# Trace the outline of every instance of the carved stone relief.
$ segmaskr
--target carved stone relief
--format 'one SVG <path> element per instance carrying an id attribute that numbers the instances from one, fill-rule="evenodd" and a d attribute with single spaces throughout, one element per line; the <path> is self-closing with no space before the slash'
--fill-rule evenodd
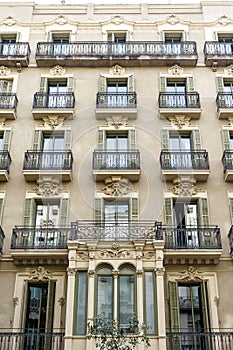
<path id="1" fill-rule="evenodd" d="M 37 270 L 32 271 L 28 279 L 34 281 L 47 281 L 52 278 L 51 272 L 48 270 L 47 270 L 42 266 L 38 266 Z"/>
<path id="2" fill-rule="evenodd" d="M 53 76 L 61 76 L 65 75 L 66 71 L 64 68 L 58 65 L 54 66 L 54 67 L 50 69 L 50 74 Z"/>
<path id="3" fill-rule="evenodd" d="M 179 196 L 180 197 L 190 197 L 198 192 L 199 188 L 196 185 L 196 180 L 190 177 L 182 177 L 175 179 L 173 182 L 173 187 L 170 189 L 172 193 Z"/>
<path id="4" fill-rule="evenodd" d="M 192 266 L 191 266 L 186 270 L 185 270 L 180 273 L 181 275 L 177 280 L 181 281 L 190 282 L 198 282 L 203 281 L 203 277 L 202 275 L 203 273 L 199 270 L 194 270 L 196 269 Z"/>
<path id="5" fill-rule="evenodd" d="M 132 185 L 128 179 L 119 177 L 118 176 L 116 177 L 113 176 L 106 179 L 105 180 L 105 185 L 102 190 L 106 195 L 119 197 L 120 196 L 126 195 L 131 192 L 132 192 Z"/>

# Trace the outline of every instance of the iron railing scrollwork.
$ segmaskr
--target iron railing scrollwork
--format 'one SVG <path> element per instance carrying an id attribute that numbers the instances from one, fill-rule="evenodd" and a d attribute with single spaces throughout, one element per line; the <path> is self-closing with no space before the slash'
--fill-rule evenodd
<path id="1" fill-rule="evenodd" d="M 0 255 L 2 253 L 3 243 L 5 236 L 4 232 L 1 226 L 0 227 Z"/>
<path id="2" fill-rule="evenodd" d="M 116 151 L 107 151 L 95 150 L 93 153 L 93 170 L 139 170 L 140 168 L 140 153 L 138 150 L 126 151 L 122 150 Z"/>
<path id="3" fill-rule="evenodd" d="M 54 225 L 48 226 L 34 227 L 17 226 L 13 229 L 12 236 L 11 245 L 11 249 L 66 249 L 68 240 L 71 235 L 71 227 L 52 227 Z"/>
<path id="4" fill-rule="evenodd" d="M 70 151 L 29 151 L 25 152 L 23 169 L 26 170 L 72 170 L 73 158 L 72 152 Z"/>
<path id="5" fill-rule="evenodd" d="M 106 42 L 76 42 L 64 43 L 42 42 L 37 43 L 36 58 L 46 57 L 84 57 L 107 57 L 118 56 L 116 57 L 125 56 L 133 57 L 144 56 L 158 57 L 167 56 L 183 56 L 188 58 L 190 56 L 197 56 L 197 52 L 196 43 L 192 41 L 175 42 L 162 42 L 164 41 L 148 42 L 135 41 L 129 42 L 113 42 L 110 41 Z"/>
<path id="6" fill-rule="evenodd" d="M 229 231 L 228 236 L 230 248 L 230 252 L 232 255 L 233 251 L 233 227 L 232 225 Z"/>
<path id="7" fill-rule="evenodd" d="M 160 164 L 162 169 L 164 170 L 169 169 L 167 170 L 185 169 L 190 170 L 188 169 L 199 170 L 208 170 L 209 168 L 209 163 L 208 152 L 205 151 L 207 150 L 195 150 L 189 151 L 173 150 L 169 151 L 165 150 L 162 150 L 160 156 Z"/>
<path id="8" fill-rule="evenodd" d="M 10 169 L 11 158 L 9 152 L 10 151 L 0 151 L 0 171 L 3 170 L 7 171 L 8 175 L 10 171 Z"/>
<path id="9" fill-rule="evenodd" d="M 204 47 L 204 55 L 207 56 L 228 56 L 233 54 L 233 41 L 206 41 Z"/>
<path id="10" fill-rule="evenodd" d="M 17 42 L 15 43 L 0 43 L 0 58 L 9 56 L 14 57 L 28 57 L 29 59 L 30 52 L 30 48 L 29 43 L 25 42 Z"/>
<path id="11" fill-rule="evenodd" d="M 217 108 L 218 110 L 222 108 L 233 108 L 233 95 L 232 93 L 228 93 L 218 92 L 216 99 Z"/>
<path id="12" fill-rule="evenodd" d="M 158 236 L 162 237 L 165 241 L 165 248 L 168 249 L 221 249 L 222 247 L 221 241 L 220 230 L 217 226 L 202 227 L 196 226 L 197 227 L 189 226 L 179 228 L 171 226 L 164 226 L 162 225 L 157 227 Z"/>
<path id="13" fill-rule="evenodd" d="M 0 95 L 0 110 L 4 110 L 2 109 L 9 110 L 16 110 L 18 102 L 18 101 L 17 97 L 15 93 L 5 93 L 1 92 Z"/>
<path id="14" fill-rule="evenodd" d="M 38 93 L 34 94 L 33 107 L 35 109 L 51 108 L 51 109 L 55 108 L 56 109 L 63 109 L 74 108 L 75 100 L 74 94 L 73 92 L 61 93 L 46 93 L 36 92 Z"/>
<path id="15" fill-rule="evenodd" d="M 107 93 L 99 92 L 97 93 L 96 102 L 96 107 L 99 108 L 136 108 L 137 106 L 137 96 L 135 92 L 117 93 Z"/>
<path id="16" fill-rule="evenodd" d="M 199 93 L 195 92 L 178 93 L 174 93 L 160 92 L 159 95 L 159 108 L 200 108 L 200 100 Z"/>

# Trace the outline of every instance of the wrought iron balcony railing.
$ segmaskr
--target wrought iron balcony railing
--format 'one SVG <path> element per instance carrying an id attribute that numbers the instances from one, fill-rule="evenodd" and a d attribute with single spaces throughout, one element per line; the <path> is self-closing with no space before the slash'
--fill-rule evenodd
<path id="1" fill-rule="evenodd" d="M 140 169 L 140 153 L 138 150 L 130 151 L 122 150 L 116 151 L 109 151 L 95 150 L 93 153 L 93 170 L 136 170 Z"/>
<path id="2" fill-rule="evenodd" d="M 196 43 L 192 41 L 176 42 L 164 42 L 160 41 L 154 42 L 142 42 L 136 41 L 134 42 L 123 42 L 119 43 L 111 42 L 77 42 L 63 43 L 39 42 L 37 45 L 36 57 L 55 57 L 59 56 L 64 57 L 77 57 L 88 56 L 92 57 L 95 56 L 100 57 L 107 56 L 142 56 L 140 55 L 147 56 L 183 56 L 187 57 L 197 55 Z"/>
<path id="3" fill-rule="evenodd" d="M 29 151 L 25 152 L 23 169 L 26 170 L 72 170 L 73 159 L 72 152 L 70 151 Z"/>
<path id="4" fill-rule="evenodd" d="M 2 253 L 3 243 L 5 236 L 5 235 L 0 225 L 0 255 Z"/>
<path id="5" fill-rule="evenodd" d="M 217 95 L 216 99 L 217 109 L 219 110 L 221 108 L 233 108 L 233 94 L 231 93 L 227 93 L 219 92 Z"/>
<path id="6" fill-rule="evenodd" d="M 9 110 L 16 110 L 18 102 L 18 101 L 17 97 L 15 93 L 2 93 L 1 91 L 0 96 L 0 110 L 4 110 L 2 109 Z"/>
<path id="7" fill-rule="evenodd" d="M 230 252 L 232 255 L 233 251 L 233 227 L 232 225 L 229 231 L 228 236 L 230 248 Z"/>
<path id="8" fill-rule="evenodd" d="M 233 150 L 231 151 L 224 151 L 223 153 L 222 160 L 224 173 L 228 170 L 233 170 Z"/>
<path id="9" fill-rule="evenodd" d="M 18 42 L 16 43 L 0 43 L 0 58 L 3 57 L 9 56 L 16 57 L 25 57 L 25 56 L 29 58 L 30 52 L 30 48 L 29 43 L 25 42 Z"/>
<path id="10" fill-rule="evenodd" d="M 228 56 L 233 54 L 233 42 L 225 41 L 227 42 L 219 41 L 206 41 L 204 47 L 204 55 L 207 56 Z"/>
<path id="11" fill-rule="evenodd" d="M 11 349 L 18 350 L 32 350 L 36 349 L 45 350 L 64 350 L 64 332 L 60 331 L 48 333 L 27 332 L 15 330 L 8 331 L 0 328 L 0 338 L 1 350 L 7 350 Z"/>
<path id="12" fill-rule="evenodd" d="M 159 108 L 200 108 L 200 102 L 199 93 L 195 92 L 183 93 L 174 93 L 160 92 L 159 95 Z"/>
<path id="13" fill-rule="evenodd" d="M 231 350 L 233 347 L 233 332 L 222 331 L 213 332 L 215 331 L 207 332 L 200 331 L 196 332 L 191 332 L 187 331 L 177 332 L 170 332 L 166 334 L 167 338 L 167 350 L 172 350 L 176 349 L 185 350 L 227 350 Z"/>
<path id="14" fill-rule="evenodd" d="M 208 154 L 209 153 L 204 150 L 200 150 L 184 151 L 175 150 L 177 151 L 170 151 L 162 150 L 160 156 L 160 164 L 162 169 L 165 170 L 175 170 L 180 169 L 185 170 L 183 169 L 192 170 L 190 169 L 197 170 L 205 170 L 209 169 L 209 163 Z"/>
<path id="15" fill-rule="evenodd" d="M 221 249 L 222 247 L 221 241 L 220 230 L 217 226 L 202 227 L 196 226 L 198 227 L 187 226 L 183 228 L 172 227 L 170 226 L 157 225 L 157 233 L 156 231 L 157 236 L 162 237 L 165 241 L 165 248 L 168 249 Z"/>
<path id="16" fill-rule="evenodd" d="M 33 227 L 17 226 L 13 229 L 12 236 L 11 245 L 11 249 L 67 249 L 67 241 L 71 233 L 71 229 L 68 227 L 54 227 L 51 225 L 40 227 Z"/>
<path id="17" fill-rule="evenodd" d="M 96 107 L 99 108 L 136 108 L 137 106 L 137 96 L 135 92 L 129 93 L 105 93 L 99 92 L 97 93 L 96 102 Z"/>
<path id="18" fill-rule="evenodd" d="M 52 108 L 59 109 L 63 109 L 74 108 L 75 100 L 74 93 L 72 92 L 68 93 L 49 93 L 51 94 L 36 92 L 38 93 L 34 94 L 33 107 L 35 109 L 40 109 L 49 108 L 54 109 Z"/>
<path id="19" fill-rule="evenodd" d="M 3 170 L 7 171 L 8 175 L 10 171 L 10 167 L 11 159 L 10 155 L 8 151 L 0 151 L 0 171 Z"/>
<path id="20" fill-rule="evenodd" d="M 162 240 L 162 232 L 159 232 L 156 228 L 156 222 L 148 221 L 122 221 L 117 223 L 112 221 L 101 222 L 87 221 L 76 221 L 71 224 L 72 230 L 71 240 L 90 240 L 113 241 L 128 241 L 137 239 L 148 240 Z"/>

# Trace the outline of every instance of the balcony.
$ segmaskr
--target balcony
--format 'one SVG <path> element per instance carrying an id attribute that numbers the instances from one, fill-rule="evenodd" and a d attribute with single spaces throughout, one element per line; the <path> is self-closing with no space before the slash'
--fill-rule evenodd
<path id="1" fill-rule="evenodd" d="M 195 92 L 185 93 L 175 93 L 159 92 L 159 109 L 160 117 L 164 117 L 167 118 L 171 117 L 175 115 L 184 115 L 192 118 L 193 119 L 199 119 L 201 114 L 201 109 L 200 102 L 199 93 Z"/>
<path id="2" fill-rule="evenodd" d="M 223 167 L 224 175 L 224 180 L 227 181 L 233 181 L 233 151 L 224 151 L 222 158 Z"/>
<path id="3" fill-rule="evenodd" d="M 0 254 L 2 254 L 3 244 L 3 243 L 5 236 L 3 231 L 0 225 Z"/>
<path id="4" fill-rule="evenodd" d="M 0 117 L 2 118 L 14 120 L 17 117 L 16 112 L 18 101 L 17 97 L 15 93 L 2 93 L 1 91 L 0 96 Z"/>
<path id="5" fill-rule="evenodd" d="M 21 42 L 22 43 L 19 42 L 15 43 L 0 43 L 0 65 L 3 65 L 9 67 L 17 67 L 18 63 L 22 67 L 27 67 L 29 63 L 30 50 L 29 43 Z"/>
<path id="6" fill-rule="evenodd" d="M 25 349 L 26 350 L 33 349 L 48 350 L 46 349 L 53 350 L 64 350 L 64 330 L 58 330 L 55 332 L 48 333 L 26 332 L 20 331 L 17 329 L 12 329 L 8 331 L 7 329 L 0 329 L 0 338 L 1 350 L 6 350 L 10 349 L 19 350 Z"/>
<path id="7" fill-rule="evenodd" d="M 192 176 L 195 180 L 200 181 L 207 181 L 210 172 L 209 169 L 209 161 L 208 154 L 205 150 L 191 151 L 182 151 L 178 150 L 174 151 L 170 151 L 162 150 L 160 156 L 161 173 L 161 177 L 163 181 L 171 181 L 181 175 L 187 175 Z"/>
<path id="8" fill-rule="evenodd" d="M 130 119 L 135 119 L 137 116 L 137 96 L 135 92 L 129 93 L 131 92 L 125 93 L 106 93 L 98 92 L 96 99 L 96 119 L 104 119 L 113 115 L 118 115 L 127 117 Z"/>
<path id="9" fill-rule="evenodd" d="M 40 176 L 47 175 L 60 175 L 63 181 L 72 181 L 72 171 L 73 157 L 71 151 L 45 151 L 29 151 L 25 152 L 23 169 L 23 173 L 25 177 L 26 181 L 37 181 Z"/>
<path id="10" fill-rule="evenodd" d="M 188 331 L 166 333 L 167 341 L 167 345 L 166 349 L 169 350 L 179 349 L 182 350 L 204 350 L 208 349 L 215 350 L 228 350 L 232 349 L 233 345 L 233 334 L 232 330 L 227 332 L 228 331 L 207 332 L 199 331 L 194 333 L 187 330 Z"/>
<path id="11" fill-rule="evenodd" d="M 2 181 L 4 182 L 9 180 L 9 175 L 11 159 L 10 155 L 8 151 L 0 151 L 0 182 Z"/>
<path id="12" fill-rule="evenodd" d="M 183 228 L 171 227 L 167 226 L 157 225 L 157 230 L 156 235 L 164 238 L 165 244 L 165 264 L 214 264 L 218 263 L 218 261 L 222 253 L 222 246 L 221 242 L 220 229 L 216 226 L 203 227 L 199 227 L 187 226 Z"/>
<path id="13" fill-rule="evenodd" d="M 197 62 L 197 56 L 196 43 L 191 41 L 179 42 L 164 42 L 160 41 L 154 42 L 147 42 L 135 41 L 133 42 L 78 42 L 64 43 L 42 42 L 37 43 L 36 60 L 38 66 L 53 66 L 58 64 L 64 66 L 85 66 L 100 67 L 102 66 L 109 67 L 116 64 L 131 66 L 160 66 L 177 64 L 181 66 L 195 66 Z"/>
<path id="14" fill-rule="evenodd" d="M 49 115 L 61 116 L 67 119 L 72 119 L 74 115 L 75 98 L 73 92 L 67 93 L 43 93 L 37 92 L 34 96 L 32 112 L 34 119 L 41 119 Z"/>
<path id="15" fill-rule="evenodd" d="M 219 66 L 227 66 L 232 64 L 233 62 L 233 42 L 230 42 L 206 41 L 204 47 L 205 62 L 206 66 L 218 65 Z"/>
<path id="16" fill-rule="evenodd" d="M 162 240 L 162 236 L 158 235 L 161 233 L 156 229 L 156 222 L 150 221 L 134 221 L 118 222 L 118 223 L 109 221 L 105 222 L 100 222 L 96 223 L 93 221 L 76 221 L 71 224 L 72 230 L 71 241 L 84 241 L 93 240 L 110 242 L 115 241 L 123 241 L 144 240 L 153 241 Z"/>
<path id="17" fill-rule="evenodd" d="M 117 151 L 105 151 L 95 150 L 93 153 L 93 175 L 96 181 L 103 181 L 107 176 L 117 175 L 127 177 L 131 181 L 138 181 L 140 177 L 140 153 L 138 150 L 130 151 L 125 151 L 121 150 Z"/>
<path id="18" fill-rule="evenodd" d="M 13 258 L 16 265 L 21 265 L 42 264 L 66 264 L 68 260 L 67 251 L 67 242 L 71 234 L 71 229 L 68 227 L 49 227 L 51 226 L 43 227 L 30 227 L 16 226 L 13 230 L 11 244 L 11 254 Z"/>
<path id="19" fill-rule="evenodd" d="M 233 114 L 233 94 L 229 93 L 225 93 L 219 92 L 217 95 L 216 101 L 217 107 L 217 115 L 219 119 L 227 119 L 227 118 L 232 116 Z"/>
<path id="20" fill-rule="evenodd" d="M 229 243 L 230 249 L 230 253 L 233 259 L 233 226 L 231 226 L 231 227 L 228 234 Z"/>

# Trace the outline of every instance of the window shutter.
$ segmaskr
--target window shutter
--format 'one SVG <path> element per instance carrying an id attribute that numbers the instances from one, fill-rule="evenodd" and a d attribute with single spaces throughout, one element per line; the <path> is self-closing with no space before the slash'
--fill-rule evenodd
<path id="1" fill-rule="evenodd" d="M 183 30 L 182 35 L 181 41 L 187 41 L 188 39 L 188 32 L 184 31 Z"/>
<path id="2" fill-rule="evenodd" d="M 208 310 L 207 290 L 207 285 L 205 281 L 202 281 L 200 285 L 201 293 L 201 297 L 202 313 L 203 321 L 204 331 L 205 333 L 210 331 L 209 323 Z M 205 350 L 210 349 L 207 342 L 206 341 L 206 346 Z"/>
<path id="3" fill-rule="evenodd" d="M 130 200 L 130 220 L 133 221 L 137 220 L 139 219 L 138 215 L 139 217 L 139 203 L 138 198 L 134 197 L 133 196 Z"/>
<path id="4" fill-rule="evenodd" d="M 9 151 L 10 146 L 11 130 L 5 130 L 3 136 L 3 148 L 2 146 L 3 151 Z"/>
<path id="5" fill-rule="evenodd" d="M 5 93 L 11 92 L 12 90 L 13 81 L 11 80 L 0 80 L 0 92 Z"/>
<path id="6" fill-rule="evenodd" d="M 191 140 L 192 150 L 201 150 L 201 143 L 200 130 L 198 129 L 194 129 L 193 131 L 192 129 L 191 136 Z"/>
<path id="7" fill-rule="evenodd" d="M 40 92 L 43 93 L 47 92 L 48 84 L 48 79 L 45 77 L 41 77 L 40 86 Z"/>
<path id="8" fill-rule="evenodd" d="M 215 30 L 213 33 L 213 39 L 214 41 L 218 41 L 218 34 Z"/>
<path id="9" fill-rule="evenodd" d="M 180 320 L 179 309 L 178 290 L 178 283 L 175 281 L 169 281 L 168 283 L 169 299 L 170 319 L 170 323 L 171 331 L 174 332 L 179 332 L 180 330 Z M 176 347 L 172 347 L 172 349 L 181 349 L 177 346 L 178 347 L 174 346 Z M 179 340 L 177 336 L 173 341 L 177 341 L 176 342 Z"/>
<path id="10" fill-rule="evenodd" d="M 26 322 L 27 318 L 27 314 L 28 298 L 28 281 L 26 280 L 24 281 L 23 294 L 23 308 L 21 326 L 22 324 L 22 329 L 25 330 Z"/>
<path id="11" fill-rule="evenodd" d="M 229 198 L 229 204 L 231 219 L 233 225 L 233 198 Z"/>
<path id="12" fill-rule="evenodd" d="M 230 139 L 230 131 L 228 130 L 222 130 L 222 136 L 223 148 L 226 152 L 226 150 L 231 150 Z"/>
<path id="13" fill-rule="evenodd" d="M 34 198 L 28 198 L 25 200 L 24 215 L 24 226 L 27 227 L 35 226 L 35 220 L 36 206 L 36 202 Z"/>
<path id="14" fill-rule="evenodd" d="M 101 75 L 99 77 L 98 91 L 104 93 L 107 91 L 107 80 L 105 76 Z"/>
<path id="15" fill-rule="evenodd" d="M 222 77 L 216 77 L 216 82 L 217 92 L 224 92 L 224 81 Z"/>
<path id="16" fill-rule="evenodd" d="M 19 32 L 17 32 L 16 37 L 16 42 L 20 42 L 21 38 L 21 33 Z"/>
<path id="17" fill-rule="evenodd" d="M 162 131 L 161 129 L 161 133 L 162 149 L 164 150 L 168 150 L 169 148 L 169 130 L 163 129 Z"/>
<path id="18" fill-rule="evenodd" d="M 71 150 L 72 136 L 72 130 L 65 130 L 64 133 L 64 149 L 67 150 Z"/>
<path id="19" fill-rule="evenodd" d="M 160 92 L 166 92 L 167 90 L 167 78 L 165 77 L 160 77 Z"/>
<path id="20" fill-rule="evenodd" d="M 54 281 L 49 280 L 48 283 L 48 289 L 47 302 L 46 315 L 46 319 L 45 332 L 52 334 L 53 326 L 54 305 L 55 296 L 55 292 L 56 282 Z M 46 349 L 50 349 L 52 344 L 52 337 L 46 337 L 45 340 L 45 344 L 44 348 Z"/>
<path id="21" fill-rule="evenodd" d="M 102 129 L 98 130 L 98 149 L 101 150 L 105 149 L 106 139 L 106 131 Z"/>
<path id="22" fill-rule="evenodd" d="M 35 151 L 37 151 L 42 150 L 43 138 L 43 131 L 41 130 L 35 130 L 34 134 L 33 143 L 32 149 Z"/>
<path id="23" fill-rule="evenodd" d="M 52 32 L 48 32 L 47 35 L 47 40 L 48 42 L 52 42 L 53 41 Z"/>
<path id="24" fill-rule="evenodd" d="M 72 77 L 68 77 L 67 80 L 67 92 L 71 93 L 69 92 L 74 92 L 74 78 Z"/>
<path id="25" fill-rule="evenodd" d="M 164 204 L 164 208 L 165 222 L 167 226 L 172 226 L 174 225 L 173 214 L 173 198 L 165 198 Z"/>
<path id="26" fill-rule="evenodd" d="M 165 35 L 164 31 L 160 31 L 162 32 L 159 32 L 160 41 L 163 41 L 164 43 L 165 39 Z"/>
<path id="27" fill-rule="evenodd" d="M 128 145 L 129 149 L 134 150 L 136 149 L 136 131 L 135 129 L 132 129 L 128 130 Z"/>
<path id="28" fill-rule="evenodd" d="M 103 199 L 101 198 L 95 198 L 94 209 L 94 221 L 96 225 L 101 225 L 101 223 L 103 220 Z"/>
<path id="29" fill-rule="evenodd" d="M 60 215 L 59 226 L 62 227 L 66 227 L 67 223 L 68 215 L 68 199 L 66 198 L 62 198 L 60 201 Z"/>
<path id="30" fill-rule="evenodd" d="M 0 198 L 0 223 L 1 225 L 3 210 L 3 205 L 4 199 L 2 198 Z"/>
<path id="31" fill-rule="evenodd" d="M 134 75 L 130 75 L 128 78 L 128 83 L 127 81 L 128 88 L 128 92 L 130 93 L 134 92 Z"/>
<path id="32" fill-rule="evenodd" d="M 193 92 L 195 91 L 194 82 L 194 78 L 192 77 L 187 77 L 186 80 L 186 86 L 187 92 Z"/>
<path id="33" fill-rule="evenodd" d="M 130 40 L 130 32 L 128 30 L 126 33 L 126 42 L 129 42 Z"/>
<path id="34" fill-rule="evenodd" d="M 207 198 L 199 198 L 198 201 L 198 207 L 197 205 L 198 213 L 198 226 L 203 227 L 209 227 L 209 215 L 208 206 L 208 202 Z"/>

